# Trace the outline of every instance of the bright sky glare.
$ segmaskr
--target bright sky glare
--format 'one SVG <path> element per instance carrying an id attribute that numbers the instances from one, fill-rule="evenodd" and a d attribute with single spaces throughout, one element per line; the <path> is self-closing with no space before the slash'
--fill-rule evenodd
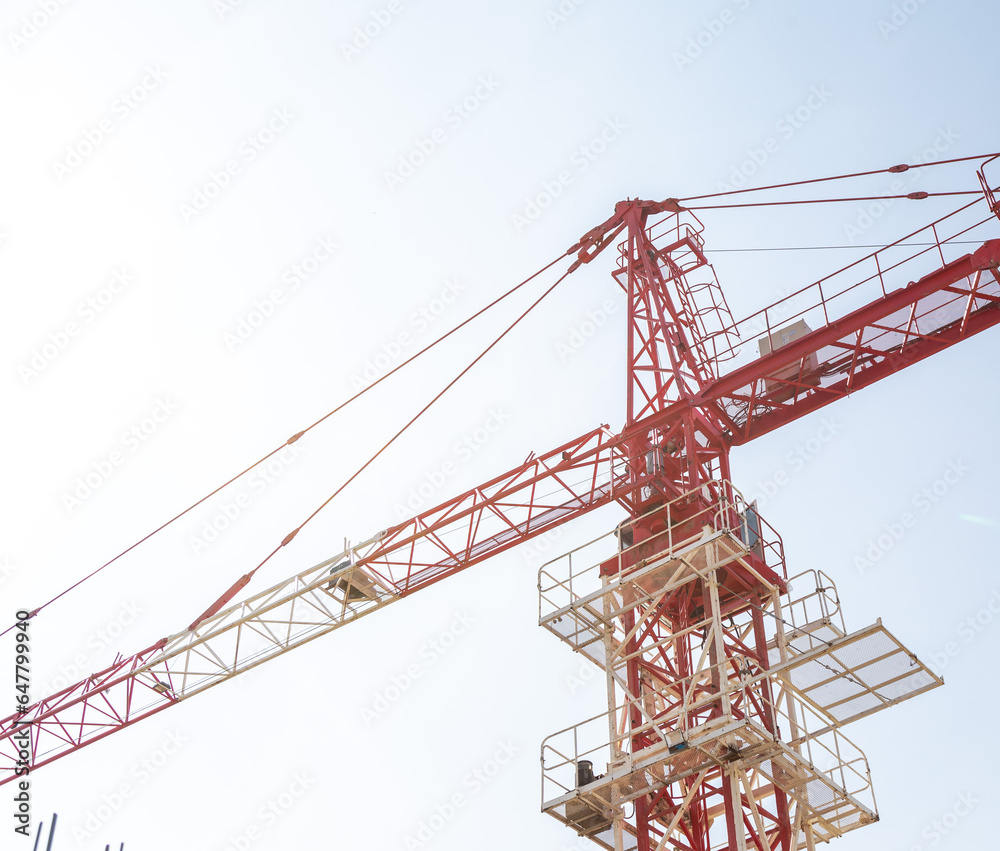
<path id="1" fill-rule="evenodd" d="M 0 384 L 4 398 L 0 557 L 0 622 L 48 600 L 566 250 L 625 198 L 683 197 L 1000 150 L 996 102 L 998 5 L 981 0 L 805 3 L 556 0 L 487 2 L 197 0 L 170 4 L 116 0 L 11 0 L 0 15 L 4 155 L 0 168 L 0 259 L 6 304 L 0 316 Z M 541 542 L 512 551 L 33 773 L 33 820 L 60 814 L 55 848 L 235 851 L 305 848 L 561 849 L 593 847 L 539 811 L 539 744 L 545 736 L 602 710 L 604 681 L 537 624 L 537 570 L 544 561 L 611 528 L 622 516 L 609 508 Z M 999 534 L 996 333 L 990 332 L 733 453 L 735 482 L 784 538 L 791 573 L 819 567 L 836 580 L 849 628 L 883 619 L 890 630 L 947 679 L 944 688 L 852 726 L 847 734 L 867 752 L 882 820 L 839 841 L 841 851 L 989 847 L 1000 784 L 991 761 L 1000 585 L 992 562 Z M 252 568 L 543 290 L 537 285 L 402 374 L 48 609 L 32 623 L 33 697 L 38 698 L 182 629 L 238 577 Z M 612 278 L 610 252 L 571 277 L 255 578 L 247 593 L 262 589 L 444 499 L 597 426 L 624 422 L 624 301 Z M 706 243 L 735 316 L 745 316 L 958 205 L 951 198 L 704 213 Z M 977 189 L 973 165 L 904 174 L 906 191 Z M 826 186 L 809 197 L 896 194 L 891 174 Z M 0 849 L 31 847 L 15 833 L 5 786 Z M 733 251 L 794 246 L 849 246 L 801 253 Z M 890 534 L 906 510 L 920 521 L 897 539 Z"/>

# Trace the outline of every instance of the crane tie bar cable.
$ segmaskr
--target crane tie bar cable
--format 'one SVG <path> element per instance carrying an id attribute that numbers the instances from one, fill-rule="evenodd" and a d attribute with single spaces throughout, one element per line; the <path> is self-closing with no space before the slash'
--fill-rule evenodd
<path id="1" fill-rule="evenodd" d="M 29 611 L 29 619 L 35 617 L 44 609 L 123 557 L 137 547 L 266 461 L 289 445 L 293 444 L 308 432 L 440 343 L 520 289 L 570 254 L 572 250 L 568 250 L 467 318 L 455 327 L 410 356 L 371 384 L 356 393 L 304 429 L 298 432 L 273 450 L 168 520 L 79 580 L 40 606 Z M 12 624 L 0 634 L 4 635 L 17 625 Z"/>
<path id="2" fill-rule="evenodd" d="M 913 169 L 974 160 L 985 160 L 992 157 L 1000 156 L 997 152 L 963 157 L 924 163 L 906 164 L 899 164 L 887 168 L 854 173 L 849 173 L 772 185 L 732 190 L 690 197 L 678 200 L 685 202 L 752 192 L 806 185 L 837 180 L 887 173 L 897 174 Z"/>
<path id="3" fill-rule="evenodd" d="M 931 197 L 962 196 L 974 195 L 981 196 L 982 192 L 978 190 L 967 190 L 948 192 L 927 192 L 919 191 L 906 194 L 877 196 L 864 196 L 840 198 L 809 199 L 786 201 L 758 202 L 750 202 L 738 204 L 720 205 L 691 206 L 684 209 L 693 211 L 735 209 L 755 207 L 782 206 L 810 204 L 904 199 L 921 200 Z"/>
<path id="4" fill-rule="evenodd" d="M 197 501 L 37 608 L 30 610 L 28 617 L 33 618 L 45 608 L 82 584 L 255 468 L 289 445 L 293 444 L 308 432 L 481 315 L 579 248 L 577 244 L 446 333 L 349 398 L 316 421 Z M 762 191 L 884 173 L 900 173 L 916 168 L 999 157 L 1000 153 L 990 153 L 925 163 L 895 165 L 884 169 L 844 174 L 754 188 L 741 189 L 690 197 L 683 199 L 670 199 L 678 209 L 697 210 L 712 210 L 825 203 L 906 199 L 913 200 L 956 195 L 979 195 L 979 191 L 944 192 L 932 193 L 920 191 L 897 195 L 767 202 L 753 202 L 742 204 L 681 207 L 679 203 L 745 193 Z M 593 255 L 578 260 L 560 280 L 584 262 L 590 260 L 605 247 L 606 243 L 600 243 Z M 279 547 L 288 543 L 298 530 L 294 531 Z M 3 635 L 15 628 L 13 624 L 0 633 Z"/>
<path id="5" fill-rule="evenodd" d="M 254 568 L 235 582 L 201 615 L 189 626 L 189 630 L 194 630 L 199 624 L 219 611 L 251 580 L 255 573 L 285 546 L 336 497 L 384 452 L 433 405 L 481 360 L 497 345 L 575 269 L 575 266 L 566 271 L 487 346 L 404 425 L 326 499 L 294 529 Z"/>

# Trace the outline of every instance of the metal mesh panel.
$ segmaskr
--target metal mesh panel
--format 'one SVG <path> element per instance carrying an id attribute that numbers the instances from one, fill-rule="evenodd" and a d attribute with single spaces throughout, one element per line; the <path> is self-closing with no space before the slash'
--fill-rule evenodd
<path id="1" fill-rule="evenodd" d="M 652 791 L 663 784 L 647 772 L 636 772 L 627 777 L 578 794 L 575 798 L 546 811 L 566 824 L 580 835 L 588 838 L 601 847 L 615 851 L 614 833 L 611 816 L 611 801 L 615 800 L 621 803 Z M 625 830 L 623 850 L 628 851 L 637 847 L 636 838 Z"/>
<path id="2" fill-rule="evenodd" d="M 821 839 L 827 839 L 877 820 L 875 813 L 854 799 L 825 775 L 821 774 L 793 757 L 789 751 L 762 762 L 760 770 L 773 783 L 802 804 L 807 810 L 806 820 L 812 822 Z"/>
<path id="3" fill-rule="evenodd" d="M 590 836 L 589 838 L 601 846 L 613 850 L 615 847 L 614 830 L 610 828 L 602 832 Z M 636 837 L 626 831 L 623 831 L 623 851 L 634 851 L 638 846 Z"/>
<path id="4" fill-rule="evenodd" d="M 564 819 L 582 835 L 599 834 L 606 831 L 611 822 L 605 807 L 582 799 L 577 798 L 570 801 L 559 808 Z"/>
<path id="5" fill-rule="evenodd" d="M 832 642 L 825 652 L 808 654 L 810 658 L 792 662 L 779 675 L 801 694 L 820 707 L 835 720 L 843 724 L 906 699 L 941 684 L 940 680 L 914 657 L 890 634 L 879 624 L 866 630 Z"/>
<path id="6" fill-rule="evenodd" d="M 627 801 L 653 791 L 663 785 L 663 770 L 661 767 L 658 772 L 660 776 L 651 771 L 637 771 L 618 781 L 611 784 L 618 801 Z"/>
<path id="7" fill-rule="evenodd" d="M 984 273 L 977 281 L 974 275 L 959 278 L 947 289 L 934 290 L 911 304 L 859 329 L 861 338 L 852 332 L 796 362 L 777 368 L 764 385 L 773 398 L 751 402 L 752 385 L 743 386 L 722 400 L 728 414 L 739 427 L 783 402 L 815 392 L 809 385 L 825 388 L 837 384 L 867 364 L 904 354 L 913 341 L 952 327 L 964 334 L 963 323 L 967 308 L 973 314 L 990 307 L 1000 291 L 996 278 Z M 940 268 L 946 257 L 938 258 L 937 249 L 918 250 L 916 244 L 888 248 L 819 282 L 736 324 L 732 330 L 746 341 L 755 337 L 766 342 L 786 325 L 804 319 L 811 328 L 821 328 L 886 293 L 886 285 L 896 286 L 907 280 L 916 281 Z M 956 235 L 972 236 L 984 223 L 995 224 L 991 216 L 975 224 L 961 225 L 955 219 Z M 964 247 L 944 243 L 941 247 L 950 257 Z M 747 346 L 740 361 L 748 360 Z M 927 238 L 939 239 L 937 232 Z"/>

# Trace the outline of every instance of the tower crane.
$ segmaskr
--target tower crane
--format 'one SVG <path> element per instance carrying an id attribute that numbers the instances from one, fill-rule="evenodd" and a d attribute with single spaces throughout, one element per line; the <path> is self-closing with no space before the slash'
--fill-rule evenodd
<path id="1" fill-rule="evenodd" d="M 566 252 L 569 273 L 617 246 L 613 277 L 628 300 L 626 418 L 619 432 L 602 424 L 416 516 L 234 604 L 255 571 L 242 576 L 189 626 L 0 721 L 0 786 L 263 663 L 603 506 L 617 504 L 627 515 L 607 536 L 543 565 L 539 572 L 539 623 L 605 672 L 608 709 L 548 737 L 542 744 L 542 810 L 608 851 L 679 849 L 693 851 L 806 849 L 877 820 L 866 757 L 841 728 L 943 683 L 880 622 L 848 632 L 832 580 L 818 569 L 789 574 L 781 538 L 731 481 L 730 451 L 1000 323 L 1000 239 L 994 238 L 1000 208 L 986 175 L 996 155 L 981 162 L 974 201 L 739 321 L 734 320 L 706 252 L 703 225 L 691 200 L 626 200 Z"/>

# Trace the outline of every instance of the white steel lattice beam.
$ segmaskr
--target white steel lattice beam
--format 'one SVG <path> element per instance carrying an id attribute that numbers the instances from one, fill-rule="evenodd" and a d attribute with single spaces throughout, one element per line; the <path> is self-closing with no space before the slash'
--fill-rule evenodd
<path id="1" fill-rule="evenodd" d="M 15 779 L 18 763 L 23 757 L 33 770 L 406 596 L 618 498 L 627 499 L 622 439 L 602 426 L 538 458 L 533 455 L 515 469 L 271 587 L 133 655 L 0 722 L 0 786 Z"/>

